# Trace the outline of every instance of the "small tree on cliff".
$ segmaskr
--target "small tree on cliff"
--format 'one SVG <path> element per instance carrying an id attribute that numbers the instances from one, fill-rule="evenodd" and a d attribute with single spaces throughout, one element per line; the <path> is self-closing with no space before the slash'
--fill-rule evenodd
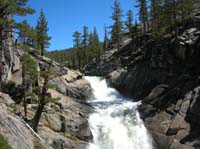
<path id="1" fill-rule="evenodd" d="M 37 129 L 40 119 L 41 118 L 44 107 L 49 101 L 53 100 L 53 99 L 47 96 L 47 92 L 50 87 L 51 89 L 51 86 L 49 82 L 53 74 L 53 72 L 51 68 L 52 66 L 52 61 L 48 66 L 44 68 L 45 69 L 41 71 L 40 74 L 43 79 L 43 81 L 42 86 L 38 88 L 38 94 L 39 98 L 37 111 L 36 112 L 32 120 L 32 127 L 37 133 Z"/>
<path id="2" fill-rule="evenodd" d="M 32 94 L 32 90 L 30 89 L 34 88 L 38 78 L 38 75 L 37 66 L 35 62 L 31 57 L 30 55 L 26 54 L 24 54 L 22 58 L 22 92 L 23 102 L 25 118 L 26 118 L 27 114 L 27 102 L 26 100 L 27 96 L 31 96 Z"/>
<path id="3" fill-rule="evenodd" d="M 48 23 L 45 17 L 43 10 L 41 10 L 39 18 L 37 24 L 36 28 L 37 34 L 37 48 L 40 49 L 42 57 L 44 54 L 45 49 L 49 47 L 50 43 L 49 44 L 49 40 L 52 38 L 48 36 Z"/>

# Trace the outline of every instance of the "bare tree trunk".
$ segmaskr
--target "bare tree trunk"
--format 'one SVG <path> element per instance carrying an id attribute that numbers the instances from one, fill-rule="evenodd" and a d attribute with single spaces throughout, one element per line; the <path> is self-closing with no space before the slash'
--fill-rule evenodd
<path id="1" fill-rule="evenodd" d="M 2 79 L 3 75 L 4 68 L 3 63 L 3 29 L 0 29 L 0 93 L 2 91 L 2 87 L 3 79 L 2 81 L 3 77 Z"/>
<path id="2" fill-rule="evenodd" d="M 42 114 L 44 107 L 45 104 L 39 104 L 38 108 L 33 119 L 32 126 L 33 130 L 37 132 L 37 128 Z"/>
<path id="3" fill-rule="evenodd" d="M 44 56 L 44 45 L 42 43 L 41 50 L 41 56 Z"/>
<path id="4" fill-rule="evenodd" d="M 80 51 L 79 47 L 77 47 L 77 48 L 77 52 L 78 58 L 78 67 L 80 70 L 81 64 Z"/>
<path id="5" fill-rule="evenodd" d="M 26 74 L 25 70 L 26 68 L 25 67 L 26 63 L 25 65 L 23 61 L 22 68 L 22 77 L 23 81 L 22 86 L 22 90 L 23 94 L 22 92 L 23 98 L 24 115 L 25 119 L 27 116 L 27 108 L 26 93 L 26 86 L 27 88 L 26 80 L 26 76 L 25 72 Z"/>

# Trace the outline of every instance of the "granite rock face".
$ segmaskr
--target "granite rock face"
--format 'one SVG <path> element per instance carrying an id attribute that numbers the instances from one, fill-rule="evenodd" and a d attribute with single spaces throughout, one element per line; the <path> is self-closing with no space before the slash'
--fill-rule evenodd
<path id="1" fill-rule="evenodd" d="M 50 82 L 55 86 L 55 90 L 49 88 L 48 95 L 59 100 L 54 103 L 48 103 L 45 107 L 40 121 L 37 135 L 41 138 L 41 140 L 34 136 L 34 132 L 29 129 L 29 122 L 33 117 L 36 111 L 37 107 L 37 99 L 33 102 L 28 103 L 27 123 L 23 119 L 24 111 L 21 105 L 14 102 L 9 95 L 0 93 L 0 134 L 7 138 L 9 142 L 14 149 L 34 149 L 35 141 L 39 141 L 42 145 L 49 149 L 63 149 L 67 148 L 72 149 L 82 149 L 87 148 L 88 143 L 93 137 L 89 127 L 88 120 L 89 114 L 93 112 L 93 109 L 86 103 L 86 99 L 92 96 L 92 89 L 89 83 L 85 80 L 83 75 L 78 71 L 74 71 L 64 67 L 48 58 L 40 56 L 31 51 L 28 53 L 36 63 L 38 67 L 38 72 L 52 62 L 52 68 L 55 73 L 52 80 Z M 10 80 L 15 82 L 15 88 L 19 89 L 19 87 L 22 83 L 22 65 L 21 58 L 25 52 L 17 46 L 9 46 L 14 44 L 13 43 L 7 46 L 12 49 L 6 51 L 8 55 L 7 58 L 3 52 L 5 58 L 6 63 L 2 81 L 6 84 Z M 38 84 L 40 84 L 43 79 L 38 79 Z M 10 42 L 13 42 L 13 38 Z M 19 90 L 15 91 L 19 93 Z"/>
<path id="2" fill-rule="evenodd" d="M 11 145 L 13 149 L 34 149 L 34 143 L 33 145 L 34 137 L 31 132 L 26 126 L 20 118 L 15 115 L 10 111 L 8 106 L 14 104 L 14 101 L 7 95 L 0 92 L 0 134 L 4 136 L 8 141 L 10 145 Z"/>
<path id="3" fill-rule="evenodd" d="M 60 99 L 55 103 L 50 103 L 46 105 L 41 118 L 39 125 L 38 133 L 47 145 L 48 145 L 53 149 L 62 148 L 60 149 L 69 148 L 74 148 L 78 149 L 78 148 L 82 149 L 87 148 L 88 143 L 93 137 L 89 127 L 88 120 L 89 114 L 93 112 L 93 110 L 90 106 L 80 102 L 80 100 L 69 97 L 62 94 L 57 91 L 51 89 L 48 91 L 51 96 L 51 97 Z M 28 110 L 28 116 L 30 120 L 33 116 L 35 112 L 35 106 L 34 104 L 30 104 Z"/>
<path id="4" fill-rule="evenodd" d="M 51 83 L 55 85 L 57 90 L 61 93 L 67 96 L 69 96 L 78 99 L 88 99 L 91 95 L 92 97 L 92 89 L 88 81 L 83 78 L 83 74 L 79 73 L 81 72 L 70 70 L 68 70 L 67 74 L 59 77 L 57 77 L 51 80 Z"/>

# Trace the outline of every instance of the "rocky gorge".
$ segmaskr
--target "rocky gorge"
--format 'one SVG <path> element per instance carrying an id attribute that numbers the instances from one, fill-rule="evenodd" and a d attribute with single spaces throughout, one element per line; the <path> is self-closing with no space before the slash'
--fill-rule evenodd
<path id="1" fill-rule="evenodd" d="M 200 148 L 199 135 L 199 115 L 199 99 L 200 87 L 199 72 L 200 42 L 199 13 L 195 13 L 193 18 L 191 18 L 173 27 L 177 30 L 158 38 L 153 38 L 150 32 L 137 37 L 131 42 L 121 47 L 121 49 L 117 51 L 111 51 L 109 56 L 107 51 L 99 61 L 92 63 L 86 67 L 84 71 L 89 75 L 94 75 L 105 76 L 110 85 L 125 95 L 132 98 L 136 101 L 141 100 L 142 102 L 138 109 L 141 117 L 144 121 L 147 128 L 151 133 L 153 140 L 154 148 L 163 149 L 179 149 Z"/>
<path id="2" fill-rule="evenodd" d="M 24 45 L 15 40 L 13 33 L 8 33 L 6 38 L 1 44 L 1 84 L 2 92 L 0 92 L 0 137 L 3 136 L 13 149 L 33 149 L 37 148 L 68 149 L 82 149 L 87 148 L 94 142 L 100 148 L 119 148 L 118 145 L 123 146 L 120 148 L 126 148 L 128 143 L 131 149 L 135 145 L 141 148 L 151 148 L 152 144 L 154 149 L 187 149 L 200 148 L 200 129 L 199 125 L 200 117 L 199 105 L 200 91 L 200 70 L 199 66 L 200 62 L 200 14 L 194 10 L 194 14 L 180 22 L 175 22 L 164 34 L 154 34 L 150 31 L 145 33 L 141 32 L 133 37 L 133 39 L 126 39 L 119 45 L 120 49 L 109 49 L 85 66 L 81 72 L 67 68 L 49 58 L 39 55 L 34 48 L 25 49 Z M 49 81 L 52 86 L 44 94 L 53 101 L 44 101 L 45 105 L 36 132 L 32 128 L 33 119 L 40 103 L 40 93 L 35 96 L 28 96 L 25 100 L 20 95 L 23 89 L 23 62 L 22 57 L 27 54 L 36 64 L 38 75 L 33 85 L 41 87 L 45 79 L 42 76 L 42 71 L 50 64 L 54 73 Z M 94 113 L 92 119 L 94 127 L 92 132 L 88 121 Z M 85 79 L 84 75 L 95 76 L 100 76 L 103 78 L 89 78 Z M 27 116 L 23 103 L 27 99 Z M 118 128 L 125 137 L 121 139 L 120 132 L 116 131 Z M 28 90 L 33 90 L 32 86 L 28 86 Z M 96 92 L 97 96 L 93 95 L 94 87 Z M 87 102 L 92 97 L 93 101 Z M 140 133 L 140 129 L 144 132 Z M 143 139 L 147 141 L 140 141 Z"/>

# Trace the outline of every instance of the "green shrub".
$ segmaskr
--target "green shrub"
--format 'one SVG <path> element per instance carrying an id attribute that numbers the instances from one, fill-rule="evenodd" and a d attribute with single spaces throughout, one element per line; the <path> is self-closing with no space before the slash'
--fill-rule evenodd
<path id="1" fill-rule="evenodd" d="M 12 104 L 8 106 L 13 110 L 16 110 L 17 108 L 16 104 Z"/>
<path id="2" fill-rule="evenodd" d="M 45 149 L 45 148 L 38 140 L 34 140 L 33 144 L 34 142 L 34 149 Z"/>
<path id="3" fill-rule="evenodd" d="M 8 140 L 0 134 L 0 149 L 12 149 L 8 142 Z"/>
<path id="4" fill-rule="evenodd" d="M 8 93 L 11 92 L 11 91 L 15 86 L 16 85 L 15 82 L 14 82 L 10 80 L 9 80 L 6 85 L 6 90 Z"/>

